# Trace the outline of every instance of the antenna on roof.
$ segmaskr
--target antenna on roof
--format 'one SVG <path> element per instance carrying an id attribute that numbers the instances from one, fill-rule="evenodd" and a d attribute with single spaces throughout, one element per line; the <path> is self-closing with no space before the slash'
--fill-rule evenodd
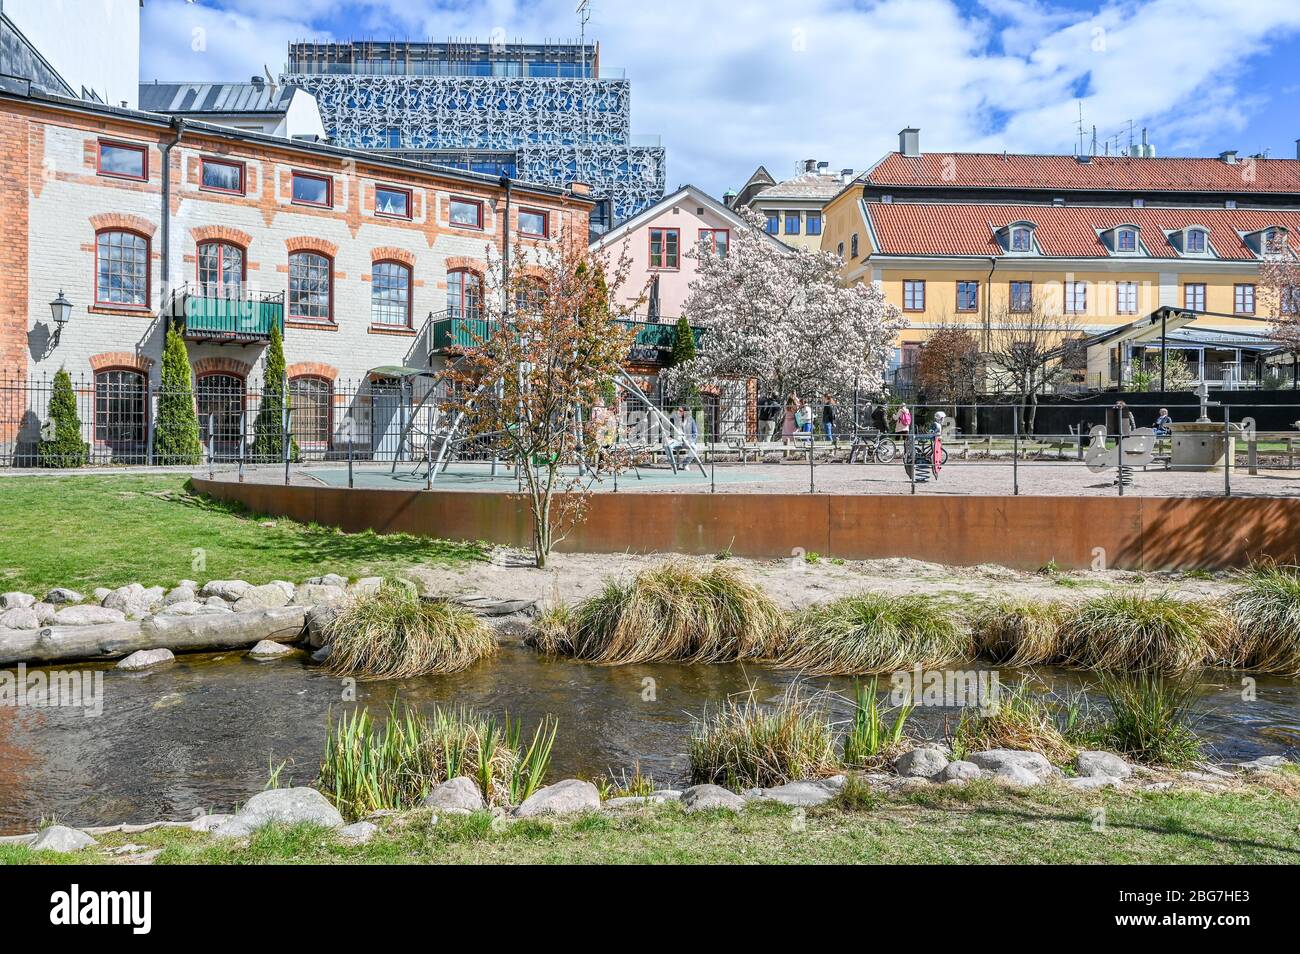
<path id="1" fill-rule="evenodd" d="M 1075 155 L 1082 155 L 1084 151 L 1084 122 L 1083 115 L 1082 102 L 1080 99 L 1077 104 L 1078 110 L 1078 117 L 1075 124 L 1077 130 L 1078 138 Z"/>

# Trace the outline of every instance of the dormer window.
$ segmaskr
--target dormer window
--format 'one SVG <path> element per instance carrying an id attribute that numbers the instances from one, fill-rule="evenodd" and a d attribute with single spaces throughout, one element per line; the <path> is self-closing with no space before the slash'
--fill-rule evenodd
<path id="1" fill-rule="evenodd" d="M 1121 227 L 1116 234 L 1116 250 L 1122 252 L 1136 252 L 1138 245 L 1138 232 L 1135 228 Z"/>
<path id="2" fill-rule="evenodd" d="M 1185 254 L 1196 255 L 1206 254 L 1208 247 L 1208 240 L 1207 233 L 1202 229 L 1191 228 L 1186 231 L 1185 235 L 1184 250 Z"/>
<path id="3" fill-rule="evenodd" d="M 1274 255 L 1285 251 L 1289 245 L 1289 235 L 1287 229 L 1279 226 L 1271 226 L 1252 233 L 1245 233 L 1243 237 L 1247 244 L 1255 254 L 1262 258 L 1270 255 Z"/>
<path id="4" fill-rule="evenodd" d="M 998 240 L 1006 252 L 1013 254 L 1031 254 L 1035 252 L 1034 234 L 1035 230 L 1034 223 L 1026 221 L 1019 221 L 1011 223 L 998 231 Z"/>

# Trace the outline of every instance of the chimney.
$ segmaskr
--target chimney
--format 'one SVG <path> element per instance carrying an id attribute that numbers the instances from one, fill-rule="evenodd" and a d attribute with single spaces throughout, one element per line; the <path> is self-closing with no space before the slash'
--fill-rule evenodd
<path id="1" fill-rule="evenodd" d="M 263 77 L 259 75 L 255 75 L 251 77 L 250 81 L 253 86 L 260 87 L 264 85 L 265 81 Z"/>
<path id="2" fill-rule="evenodd" d="M 572 181 L 567 184 L 570 193 L 576 196 L 589 197 L 592 193 L 592 188 L 590 184 L 580 181 Z"/>
<path id="3" fill-rule="evenodd" d="M 916 157 L 920 155 L 919 141 L 919 128 L 908 127 L 900 131 L 899 136 L 899 151 L 903 156 L 912 157 Z"/>
<path id="4" fill-rule="evenodd" d="M 817 160 L 813 159 L 806 159 L 803 163 L 803 169 L 804 173 L 810 173 L 815 172 L 817 164 Z"/>
<path id="5" fill-rule="evenodd" d="M 840 170 L 840 176 L 842 183 L 846 185 L 850 183 L 854 176 L 854 170 L 851 168 L 845 168 Z"/>
<path id="6" fill-rule="evenodd" d="M 829 169 L 829 162 L 823 161 L 819 161 L 817 164 L 817 170 L 819 173 L 823 171 Z"/>
<path id="7" fill-rule="evenodd" d="M 1220 153 L 1219 157 L 1220 161 L 1226 164 L 1235 164 L 1237 161 L 1237 150 L 1228 150 Z"/>

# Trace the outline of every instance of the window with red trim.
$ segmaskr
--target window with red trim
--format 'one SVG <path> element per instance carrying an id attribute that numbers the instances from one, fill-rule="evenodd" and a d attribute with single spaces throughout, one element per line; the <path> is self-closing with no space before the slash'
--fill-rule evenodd
<path id="1" fill-rule="evenodd" d="M 197 245 L 197 278 L 202 294 L 229 297 L 239 297 L 239 293 L 246 278 L 246 265 L 244 249 L 232 243 L 220 241 L 208 241 Z"/>
<path id="2" fill-rule="evenodd" d="M 465 228 L 482 229 L 484 220 L 483 205 L 481 201 L 454 197 L 450 200 L 449 219 L 451 225 Z"/>
<path id="3" fill-rule="evenodd" d="M 375 213 L 380 216 L 405 219 L 411 219 L 413 203 L 411 190 L 387 186 L 375 186 Z"/>
<path id="4" fill-rule="evenodd" d="M 292 203 L 327 208 L 331 208 L 333 204 L 333 183 L 331 178 L 312 174 L 294 171 L 292 175 Z"/>
<path id="5" fill-rule="evenodd" d="M 205 191 L 241 195 L 245 194 L 245 165 L 241 162 L 202 157 L 200 161 L 200 188 Z"/>
<path id="6" fill-rule="evenodd" d="M 291 423 L 292 435 L 299 445 L 329 446 L 332 435 L 332 381 L 316 376 L 305 375 L 292 378 L 289 382 L 289 395 L 292 408 Z"/>
<path id="7" fill-rule="evenodd" d="M 96 234 L 96 274 L 95 301 L 97 305 L 148 308 L 150 284 L 150 243 L 148 238 L 135 232 L 115 230 L 102 230 Z"/>
<path id="8" fill-rule="evenodd" d="M 482 278 L 476 273 L 467 269 L 455 269 L 448 272 L 448 283 L 447 302 L 449 316 L 455 318 L 475 319 L 482 316 L 483 288 Z"/>
<path id="9" fill-rule="evenodd" d="M 726 258 L 729 250 L 729 229 L 699 229 L 699 239 L 704 251 L 717 255 L 721 258 Z"/>
<path id="10" fill-rule="evenodd" d="M 317 252 L 301 251 L 289 255 L 289 279 L 288 318 L 318 321 L 331 320 L 332 262 L 330 258 Z"/>
<path id="11" fill-rule="evenodd" d="M 372 323 L 378 325 L 409 327 L 411 323 L 411 270 L 406 264 L 396 261 L 376 261 L 372 268 Z"/>
<path id="12" fill-rule="evenodd" d="M 549 214 L 545 211 L 530 209 L 521 209 L 519 213 L 519 231 L 521 235 L 534 238 L 547 238 L 549 234 Z"/>
<path id="13" fill-rule="evenodd" d="M 673 228 L 651 228 L 649 236 L 650 247 L 649 252 L 649 266 L 653 268 L 674 269 L 679 268 L 680 237 L 679 229 Z"/>
<path id="14" fill-rule="evenodd" d="M 99 140 L 97 148 L 97 171 L 99 175 L 143 181 L 148 179 L 148 156 L 147 147 L 143 145 L 105 140 Z"/>

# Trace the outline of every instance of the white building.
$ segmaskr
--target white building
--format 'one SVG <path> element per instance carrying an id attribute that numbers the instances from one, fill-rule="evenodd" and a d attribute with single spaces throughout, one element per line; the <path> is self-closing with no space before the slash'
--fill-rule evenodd
<path id="1" fill-rule="evenodd" d="M 153 81 L 139 84 L 139 103 L 142 110 L 181 117 L 279 137 L 325 141 L 326 134 L 316 100 L 310 93 L 291 85 L 274 85 L 258 76 L 245 83 L 186 83 Z"/>
<path id="2" fill-rule="evenodd" d="M 10 28 L 35 49 L 44 61 L 66 84 L 71 95 L 119 106 L 136 107 L 140 60 L 140 11 L 144 0 L 0 0 L 0 11 Z M 7 41 L 22 43 L 20 39 L 6 37 Z"/>

